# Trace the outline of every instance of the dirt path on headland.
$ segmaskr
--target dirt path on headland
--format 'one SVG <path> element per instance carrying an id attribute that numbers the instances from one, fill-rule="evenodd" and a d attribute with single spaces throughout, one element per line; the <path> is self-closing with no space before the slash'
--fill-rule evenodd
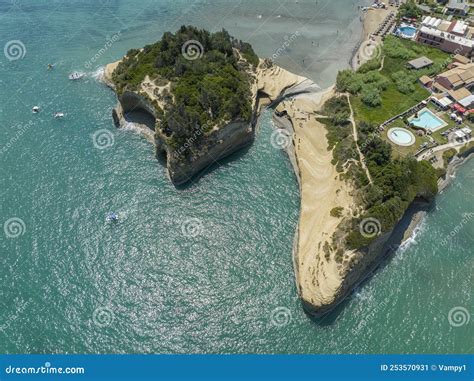
<path id="1" fill-rule="evenodd" d="M 353 109 L 350 100 L 350 95 L 346 93 L 345 95 L 347 99 L 350 110 L 350 116 L 349 118 L 352 125 L 354 139 L 358 153 L 359 157 L 359 160 L 363 168 L 370 183 L 371 184 L 373 184 L 373 182 L 369 171 L 367 167 L 365 162 L 365 158 L 360 149 L 358 141 L 358 135 L 356 122 L 355 122 Z"/>

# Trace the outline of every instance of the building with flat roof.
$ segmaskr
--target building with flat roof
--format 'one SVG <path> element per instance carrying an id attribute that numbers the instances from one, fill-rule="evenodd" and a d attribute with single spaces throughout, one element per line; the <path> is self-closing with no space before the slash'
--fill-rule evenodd
<path id="1" fill-rule="evenodd" d="M 416 41 L 428 45 L 436 47 L 446 52 L 464 56 L 470 58 L 474 55 L 474 40 L 471 38 L 472 34 L 470 28 L 465 22 L 458 20 L 448 21 L 429 16 L 427 16 L 422 20 L 422 24 L 416 36 Z"/>
<path id="2" fill-rule="evenodd" d="M 447 13 L 451 14 L 464 16 L 468 15 L 470 7 L 469 2 L 465 0 L 449 0 L 449 1 L 446 6 Z"/>
<path id="3" fill-rule="evenodd" d="M 443 109 L 446 109 L 453 104 L 453 101 L 448 97 L 441 95 L 438 96 L 434 95 L 431 98 L 432 101 L 436 104 Z"/>
<path id="4" fill-rule="evenodd" d="M 410 67 L 417 70 L 420 69 L 425 68 L 433 64 L 433 61 L 432 61 L 426 57 L 423 56 L 412 60 L 408 62 L 409 67 Z"/>

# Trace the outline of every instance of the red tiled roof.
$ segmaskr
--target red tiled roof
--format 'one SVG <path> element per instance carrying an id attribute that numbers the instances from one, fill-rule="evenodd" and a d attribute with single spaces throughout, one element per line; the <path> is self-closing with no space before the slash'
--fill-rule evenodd
<path id="1" fill-rule="evenodd" d="M 454 104 L 453 108 L 454 108 L 461 113 L 465 113 L 466 111 L 466 109 L 460 105 L 456 103 L 457 104 Z"/>
<path id="2" fill-rule="evenodd" d="M 451 33 L 455 26 L 457 22 L 457 20 L 453 20 L 455 21 L 452 21 L 447 30 L 448 33 Z"/>

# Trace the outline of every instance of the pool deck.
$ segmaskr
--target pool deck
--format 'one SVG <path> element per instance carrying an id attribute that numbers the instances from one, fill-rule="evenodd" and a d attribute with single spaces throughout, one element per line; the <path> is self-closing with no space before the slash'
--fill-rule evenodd
<path id="1" fill-rule="evenodd" d="M 416 140 L 415 136 L 412 132 L 405 128 L 399 127 L 392 127 L 394 128 L 390 128 L 387 132 L 387 136 L 390 141 L 397 145 L 401 146 L 406 147 L 410 146 L 414 144 Z M 395 140 L 390 136 L 391 132 L 394 132 L 398 130 L 408 134 L 411 138 L 410 142 L 406 143 L 403 143 Z"/>
<path id="2" fill-rule="evenodd" d="M 426 112 L 430 113 L 433 117 L 437 119 L 441 124 L 435 128 L 428 128 L 424 126 L 414 124 L 416 127 L 424 129 L 425 131 L 429 131 L 434 132 L 447 126 L 448 125 L 442 118 L 432 111 L 426 107 L 417 112 L 418 116 L 419 115 Z M 407 119 L 411 124 L 415 118 L 416 120 L 415 115 L 414 115 Z"/>
<path id="3" fill-rule="evenodd" d="M 399 31 L 399 36 L 406 39 L 414 39 L 414 38 L 416 35 L 417 29 L 418 31 L 417 27 L 407 24 L 402 23 L 397 29 L 398 33 Z M 402 31 L 400 30 L 404 28 L 408 28 L 412 30 L 413 30 L 413 34 L 409 35 L 402 32 Z"/>

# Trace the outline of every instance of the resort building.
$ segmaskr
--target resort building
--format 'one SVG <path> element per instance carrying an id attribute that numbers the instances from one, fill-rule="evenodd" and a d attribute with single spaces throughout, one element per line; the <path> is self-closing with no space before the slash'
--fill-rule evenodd
<path id="1" fill-rule="evenodd" d="M 434 95 L 430 98 L 432 102 L 433 102 L 439 107 L 444 110 L 448 109 L 453 103 L 453 101 L 448 97 L 441 94 L 442 95 Z"/>
<path id="2" fill-rule="evenodd" d="M 470 109 L 472 104 L 474 104 L 474 95 L 472 95 L 470 91 L 464 87 L 457 90 L 453 90 L 449 91 L 448 92 L 449 97 L 455 101 L 463 107 L 467 109 Z"/>
<path id="3" fill-rule="evenodd" d="M 470 6 L 468 1 L 466 0 L 451 0 L 447 3 L 446 8 L 446 13 L 456 15 L 463 16 L 467 16 L 469 13 Z"/>
<path id="4" fill-rule="evenodd" d="M 456 54 L 453 58 L 453 62 L 456 63 L 467 64 L 471 63 L 471 59 L 470 59 L 459 54 Z"/>
<path id="5" fill-rule="evenodd" d="M 433 63 L 433 61 L 432 61 L 426 57 L 423 56 L 412 60 L 408 62 L 408 66 L 411 68 L 416 70 L 428 67 L 432 65 Z"/>
<path id="6" fill-rule="evenodd" d="M 419 82 L 424 86 L 432 91 L 431 101 L 438 105 L 440 108 L 445 109 L 451 107 L 464 114 L 467 110 L 474 109 L 474 63 L 462 64 L 458 62 L 454 62 L 449 70 L 439 74 L 434 78 L 425 75 L 419 78 Z"/>
<path id="7" fill-rule="evenodd" d="M 416 37 L 416 41 L 428 45 L 436 47 L 446 52 L 457 54 L 470 58 L 474 55 L 474 41 L 472 38 L 474 33 L 474 29 L 468 26 L 465 22 L 458 20 L 448 21 L 429 16 L 426 16 L 423 20 Z"/>
<path id="8" fill-rule="evenodd" d="M 437 75 L 435 79 L 435 83 L 438 84 L 437 89 L 443 92 L 447 92 L 451 90 L 457 90 L 461 88 L 466 87 L 469 91 L 474 85 L 474 63 L 467 64 L 454 64 L 455 66 L 451 69 Z"/>
<path id="9" fill-rule="evenodd" d="M 423 76 L 419 78 L 419 82 L 425 87 L 429 88 L 431 87 L 433 83 L 433 79 L 430 77 L 426 75 L 423 75 Z"/>
<path id="10" fill-rule="evenodd" d="M 468 128 L 466 127 L 462 128 L 462 129 L 454 131 L 453 136 L 456 140 L 461 141 L 462 141 L 465 139 L 467 140 L 471 138 L 472 136 L 472 131 Z"/>

